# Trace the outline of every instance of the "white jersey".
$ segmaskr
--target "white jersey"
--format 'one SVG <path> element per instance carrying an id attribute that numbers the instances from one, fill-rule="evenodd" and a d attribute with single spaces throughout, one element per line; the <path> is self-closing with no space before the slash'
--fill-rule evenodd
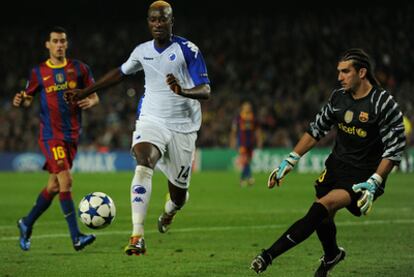
<path id="1" fill-rule="evenodd" d="M 202 84 L 208 84 L 209 82 L 207 71 L 203 57 L 197 46 L 191 42 L 181 37 L 173 36 L 171 45 L 166 48 L 156 49 L 154 40 L 148 41 L 138 45 L 133 51 L 127 61 L 121 67 L 122 74 L 129 75 L 144 69 L 145 77 L 145 92 L 139 102 L 137 112 L 137 118 L 153 121 L 163 125 L 171 130 L 183 133 L 189 133 L 199 130 L 201 123 L 201 108 L 198 100 L 188 98 L 175 94 L 169 87 L 166 82 L 166 75 L 170 73 L 174 75 L 182 88 L 189 89 Z"/>

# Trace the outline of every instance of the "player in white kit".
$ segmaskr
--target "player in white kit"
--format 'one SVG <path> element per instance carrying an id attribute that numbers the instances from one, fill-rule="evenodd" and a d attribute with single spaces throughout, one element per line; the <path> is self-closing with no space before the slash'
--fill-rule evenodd
<path id="1" fill-rule="evenodd" d="M 132 152 L 136 160 L 137 164 L 131 186 L 131 200 L 133 229 L 129 244 L 124 248 L 127 255 L 137 255 L 144 254 L 146 250 L 144 238 L 144 223 L 151 194 L 153 169 L 157 165 L 168 178 L 169 196 L 165 204 L 164 211 L 158 219 L 158 228 L 161 233 L 165 233 L 178 210 L 180 210 L 188 199 L 188 189 L 190 182 L 192 161 L 194 157 L 196 137 L 201 124 L 201 108 L 198 99 L 208 99 L 210 95 L 210 89 L 206 66 L 201 53 L 196 45 L 185 39 L 172 34 L 173 18 L 171 5 L 164 1 L 155 1 L 150 6 L 148 12 L 148 24 L 153 40 L 142 43 L 135 48 L 126 62 L 121 66 L 110 71 L 93 85 L 85 89 L 68 91 L 65 95 L 66 100 L 72 102 L 85 98 L 90 94 L 121 82 L 127 76 L 144 69 L 145 77 L 145 92 L 138 104 L 136 127 L 132 137 Z"/>

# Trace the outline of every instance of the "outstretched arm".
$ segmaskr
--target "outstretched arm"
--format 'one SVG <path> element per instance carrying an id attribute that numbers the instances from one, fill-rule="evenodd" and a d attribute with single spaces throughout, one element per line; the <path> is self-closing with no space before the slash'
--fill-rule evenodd
<path id="1" fill-rule="evenodd" d="M 120 82 L 124 79 L 124 75 L 119 68 L 115 68 L 110 71 L 92 85 L 86 88 L 66 91 L 64 95 L 66 101 L 74 103 L 87 97 L 96 91 L 105 89 L 114 85 Z"/>
<path id="2" fill-rule="evenodd" d="M 308 133 L 305 133 L 300 140 L 296 145 L 293 150 L 293 151 L 301 156 L 302 156 L 305 154 L 316 145 L 318 141 Z"/>
<path id="3" fill-rule="evenodd" d="M 316 145 L 318 141 L 308 133 L 305 133 L 296 145 L 291 153 L 281 163 L 276 169 L 272 171 L 268 179 L 268 188 L 272 188 L 276 185 L 280 185 L 285 175 L 290 172 L 297 163 L 301 157 L 305 154 Z"/>
<path id="4" fill-rule="evenodd" d="M 184 97 L 195 99 L 209 99 L 211 90 L 209 84 L 204 84 L 193 87 L 195 88 L 188 89 L 184 89 L 178 84 L 178 80 L 176 78 L 173 74 L 167 74 L 166 78 L 167 77 L 166 81 L 170 88 L 173 92 Z"/>
<path id="5" fill-rule="evenodd" d="M 85 110 L 97 105 L 99 102 L 99 98 L 97 94 L 98 93 L 92 93 L 92 94 L 85 98 L 81 100 L 77 101 L 77 105 L 82 109 Z"/>

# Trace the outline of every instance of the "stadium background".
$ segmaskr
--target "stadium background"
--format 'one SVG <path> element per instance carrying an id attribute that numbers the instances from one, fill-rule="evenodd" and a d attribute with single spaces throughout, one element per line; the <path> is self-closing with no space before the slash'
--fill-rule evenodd
<path id="1" fill-rule="evenodd" d="M 241 100 L 247 98 L 253 101 L 259 121 L 265 134 L 264 153 L 270 164 L 266 166 L 255 166 L 257 170 L 267 171 L 280 158 L 265 149 L 288 148 L 294 144 L 326 100 L 336 83 L 336 57 L 345 49 L 352 47 L 363 47 L 371 54 L 376 62 L 377 75 L 384 87 L 391 91 L 410 120 L 414 121 L 412 68 L 414 67 L 413 4 L 401 3 L 375 4 L 368 2 L 347 1 L 346 6 L 326 4 L 321 8 L 311 3 L 301 4 L 296 1 L 271 6 L 265 3 L 254 5 L 250 3 L 243 4 L 235 1 L 206 1 L 201 4 L 195 1 L 173 1 L 175 20 L 174 33 L 188 38 L 197 44 L 203 52 L 207 65 L 212 86 L 212 99 L 202 102 L 203 122 L 197 143 L 200 156 L 213 156 L 219 153 L 209 151 L 223 148 L 223 155 L 235 156 L 235 152 L 228 149 L 229 129 Z M 34 169 L 26 166 L 41 157 L 26 156 L 17 160 L 10 153 L 38 152 L 37 137 L 39 107 L 35 105 L 27 111 L 10 107 L 11 99 L 16 92 L 23 89 L 31 67 L 46 59 L 47 53 L 44 47 L 45 32 L 51 25 L 61 25 L 68 29 L 70 41 L 68 56 L 79 59 L 90 65 L 95 78 L 99 78 L 108 70 L 123 63 L 137 43 L 150 38 L 146 23 L 146 10 L 150 1 L 119 2 L 107 1 L 73 1 L 63 4 L 49 1 L 23 3 L 20 7 L 10 8 L 1 19 L 0 70 L 1 95 L 0 102 L 0 151 L 3 170 L 18 169 L 11 164 L 24 164 L 20 169 Z M 101 93 L 101 104 L 92 110 L 84 112 L 80 157 L 97 165 L 100 159 L 112 159 L 104 153 L 118 153 L 123 165 L 129 168 L 134 164 L 126 154 L 129 149 L 131 133 L 134 127 L 136 105 L 143 92 L 143 76 L 138 74 L 126 82 Z M 333 133 L 319 143 L 320 147 L 329 147 L 332 143 Z M 197 165 L 205 167 L 204 158 Z M 209 163 L 208 169 L 216 165 Z M 95 170 L 81 167 L 85 170 Z"/>
<path id="2" fill-rule="evenodd" d="M 151 202 L 146 222 L 147 256 L 130 258 L 122 253 L 131 229 L 129 187 L 133 171 L 113 172 L 120 168 L 129 168 L 134 165 L 128 153 L 137 100 L 142 93 L 142 75 L 100 94 L 101 104 L 85 114 L 81 150 L 75 163 L 75 171 L 112 171 L 99 173 L 74 172 L 74 200 L 77 204 L 83 196 L 93 191 L 104 191 L 114 199 L 117 209 L 116 221 L 108 228 L 96 231 L 97 240 L 91 247 L 79 253 L 73 251 L 58 201 L 36 222 L 31 251 L 19 251 L 16 221 L 30 209 L 35 197 L 47 181 L 46 172 L 14 172 L 20 170 L 38 171 L 40 164 L 37 145 L 38 111 L 36 105 L 27 111 L 11 108 L 10 103 L 14 94 L 24 87 L 30 67 L 46 59 L 47 54 L 43 46 L 45 29 L 52 25 L 62 25 L 69 31 L 70 45 L 68 55 L 90 64 L 96 78 L 123 62 L 137 43 L 150 38 L 145 21 L 147 6 L 151 1 L 48 1 L 17 2 L 18 7 L 4 8 L 0 13 L 0 168 L 9 171 L 0 173 L 0 276 L 151 276 L 224 276 L 257 276 L 249 267 L 252 258 L 264 247 L 268 245 L 296 219 L 304 215 L 314 200 L 313 180 L 317 178 L 332 141 L 332 135 L 321 142 L 321 147 L 312 151 L 312 155 L 302 160 L 296 169 L 303 174 L 291 173 L 280 188 L 269 190 L 265 186 L 269 172 L 289 149 L 327 98 L 336 81 L 336 57 L 346 48 L 358 46 L 368 50 L 377 62 L 377 74 L 383 84 L 396 97 L 405 113 L 413 120 L 413 48 L 414 4 L 395 1 L 385 4 L 363 1 L 334 1 L 330 4 L 311 1 L 304 3 L 295 0 L 284 2 L 196 1 L 172 0 L 176 21 L 174 32 L 190 39 L 200 47 L 206 60 L 213 89 L 212 99 L 202 103 L 204 115 L 198 142 L 198 148 L 212 170 L 193 172 L 190 201 L 175 220 L 173 228 L 166 234 L 158 233 L 156 223 L 163 206 L 167 189 L 165 177 L 158 171 L 154 175 Z M 347 259 L 335 268 L 332 277 L 362 276 L 399 277 L 413 276 L 414 260 L 413 173 L 396 172 L 388 179 L 387 190 L 368 217 L 356 218 L 344 210 L 337 215 L 339 243 L 347 250 Z M 238 186 L 239 174 L 234 169 L 234 151 L 228 149 L 229 127 L 237 111 L 239 101 L 245 97 L 253 100 L 267 138 L 264 150 L 256 152 L 254 164 L 256 185 L 242 189 Z M 310 276 L 317 267 L 322 253 L 317 236 L 313 235 L 308 240 L 277 259 L 264 275 L 289 277 Z M 207 169 L 199 159 L 198 169 Z M 84 233 L 92 231 L 81 225 Z"/>

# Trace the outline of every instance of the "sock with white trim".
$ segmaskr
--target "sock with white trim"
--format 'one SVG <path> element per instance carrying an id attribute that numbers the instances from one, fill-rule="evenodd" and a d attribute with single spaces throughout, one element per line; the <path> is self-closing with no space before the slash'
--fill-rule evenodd
<path id="1" fill-rule="evenodd" d="M 164 212 L 167 214 L 172 215 L 174 214 L 183 207 L 186 202 L 187 204 L 187 202 L 189 198 L 189 193 L 187 190 L 186 194 L 186 198 L 184 204 L 180 206 L 176 204 L 172 201 L 170 197 L 168 199 L 165 204 L 164 208 Z"/>

